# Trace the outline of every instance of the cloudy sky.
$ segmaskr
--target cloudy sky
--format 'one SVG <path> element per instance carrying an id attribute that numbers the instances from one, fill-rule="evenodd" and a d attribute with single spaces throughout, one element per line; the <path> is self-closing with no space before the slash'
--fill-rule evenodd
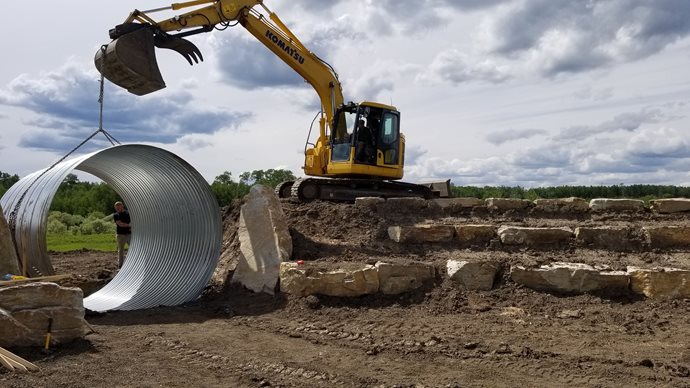
<path id="1" fill-rule="evenodd" d="M 527 187 L 574 184 L 690 184 L 690 0 L 304 0 L 264 0 L 310 49 L 333 65 L 339 73 L 346 100 L 392 102 L 402 113 L 402 130 L 407 136 L 406 181 L 451 180 L 458 185 L 518 185 Z M 165 49 L 156 52 L 168 88 L 140 98 L 107 83 L 105 91 L 104 127 L 121 142 L 153 144 L 187 159 L 209 181 L 226 170 L 238 175 L 255 169 L 288 168 L 300 176 L 304 147 L 311 120 L 319 109 L 315 92 L 240 26 L 193 37 L 206 61 L 191 68 L 181 56 Z M 14 1 L 4 5 L 7 17 L 0 28 L 0 45 L 4 52 L 0 84 L 0 171 L 24 175 L 52 164 L 98 128 L 99 75 L 93 64 L 94 53 L 108 40 L 107 30 L 122 21 L 134 9 L 153 9 L 170 3 L 146 0 L 94 1 L 70 0 L 61 2 L 41 2 L 39 13 L 35 3 Z M 101 135 L 85 149 L 91 151 L 109 145 Z"/>

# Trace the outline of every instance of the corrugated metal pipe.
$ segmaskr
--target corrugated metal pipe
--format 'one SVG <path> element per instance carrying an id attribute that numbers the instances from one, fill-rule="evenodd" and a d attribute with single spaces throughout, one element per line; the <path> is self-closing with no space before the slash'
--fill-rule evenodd
<path id="1" fill-rule="evenodd" d="M 46 247 L 46 232 L 48 213 L 53 197 L 66 176 L 75 169 L 90 173 L 108 184 L 119 194 L 130 213 L 132 224 L 132 239 L 125 263 L 115 277 L 102 289 L 84 299 L 84 307 L 95 311 L 144 309 L 163 305 L 172 306 L 195 300 L 206 286 L 216 267 L 222 242 L 222 226 L 220 210 L 208 184 L 194 168 L 176 155 L 159 148 L 143 145 L 120 145 L 61 162 L 45 173 L 41 170 L 24 177 L 7 191 L 0 201 L 7 220 L 21 199 L 15 215 L 15 236 L 21 260 L 26 260 L 30 276 L 48 275 L 54 273 Z"/>

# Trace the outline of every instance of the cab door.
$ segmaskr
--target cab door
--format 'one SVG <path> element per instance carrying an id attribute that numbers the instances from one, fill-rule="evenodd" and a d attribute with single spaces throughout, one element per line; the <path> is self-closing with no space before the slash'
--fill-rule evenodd
<path id="1" fill-rule="evenodd" d="M 387 166 L 391 167 L 400 165 L 400 119 L 399 112 L 393 111 L 384 111 L 382 122 L 377 141 L 378 149 L 377 161 L 379 166 Z"/>

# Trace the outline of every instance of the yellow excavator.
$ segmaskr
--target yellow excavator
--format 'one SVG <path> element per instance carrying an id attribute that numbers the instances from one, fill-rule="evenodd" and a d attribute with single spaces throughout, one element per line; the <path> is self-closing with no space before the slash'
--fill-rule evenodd
<path id="1" fill-rule="evenodd" d="M 305 47 L 276 14 L 270 11 L 262 0 L 196 0 L 145 11 L 134 10 L 124 22 L 109 31 L 112 41 L 96 53 L 95 64 L 106 79 L 136 95 L 144 95 L 162 89 L 165 85 L 157 64 L 154 47 L 170 49 L 179 53 L 192 65 L 204 60 L 200 50 L 185 37 L 239 24 L 307 81 L 318 94 L 322 108 L 319 115 L 319 133 L 316 142 L 310 142 L 311 132 L 310 128 L 305 147 L 304 173 L 309 177 L 281 184 L 276 190 L 280 197 L 296 197 L 303 202 L 317 199 L 337 201 L 352 201 L 358 197 L 415 197 L 432 198 L 432 191 L 428 186 L 402 182 L 404 164 L 405 138 L 400 131 L 400 113 L 394 106 L 373 102 L 345 103 L 340 81 L 334 68 Z M 156 21 L 150 15 L 158 11 L 191 9 L 168 19 Z"/>

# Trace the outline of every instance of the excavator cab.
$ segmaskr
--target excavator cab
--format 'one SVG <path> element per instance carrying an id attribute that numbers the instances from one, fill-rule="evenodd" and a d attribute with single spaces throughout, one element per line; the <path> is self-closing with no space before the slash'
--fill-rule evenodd
<path id="1" fill-rule="evenodd" d="M 341 106 L 335 116 L 331 141 L 331 150 L 328 171 L 334 175 L 368 176 L 385 177 L 389 179 L 398 179 L 402 178 L 403 164 L 404 138 L 400 132 L 400 115 L 395 107 L 371 102 L 363 102 L 359 104 L 351 103 Z"/>

